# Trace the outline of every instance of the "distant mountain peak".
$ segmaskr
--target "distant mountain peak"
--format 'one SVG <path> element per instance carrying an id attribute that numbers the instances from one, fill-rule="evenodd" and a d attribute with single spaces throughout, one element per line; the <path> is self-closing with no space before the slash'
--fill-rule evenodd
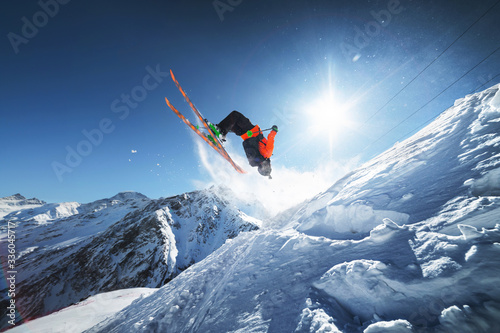
<path id="1" fill-rule="evenodd" d="M 114 196 L 109 199 L 114 200 L 118 200 L 137 199 L 147 199 L 149 198 L 141 193 L 133 191 L 122 191 L 124 192 L 120 192 Z"/>
<path id="2" fill-rule="evenodd" d="M 35 198 L 28 199 L 22 195 L 18 193 L 13 195 L 0 198 L 0 202 L 1 201 L 5 202 L 8 205 L 42 205 L 47 203 L 39 199 Z"/>
<path id="3" fill-rule="evenodd" d="M 1 200 L 7 200 L 11 201 L 16 200 L 26 200 L 26 198 L 20 194 L 18 193 L 10 196 L 8 196 L 1 198 L 0 199 Z"/>

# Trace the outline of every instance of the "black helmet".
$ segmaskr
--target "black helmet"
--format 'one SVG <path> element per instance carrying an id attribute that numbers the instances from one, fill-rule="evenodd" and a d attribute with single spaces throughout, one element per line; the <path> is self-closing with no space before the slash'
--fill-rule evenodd
<path id="1" fill-rule="evenodd" d="M 263 176 L 269 176 L 270 179 L 271 177 L 270 175 L 272 170 L 271 166 L 271 163 L 269 159 L 267 159 L 265 160 L 259 164 L 258 168 L 258 172 Z"/>

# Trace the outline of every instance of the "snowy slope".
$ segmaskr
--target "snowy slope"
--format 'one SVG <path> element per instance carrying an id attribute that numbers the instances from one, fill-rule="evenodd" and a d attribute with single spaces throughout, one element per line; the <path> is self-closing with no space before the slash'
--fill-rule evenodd
<path id="1" fill-rule="evenodd" d="M 479 93 L 463 98 L 422 131 L 357 169 L 314 198 L 291 213 L 267 222 L 261 230 L 243 233 L 226 243 L 202 261 L 190 267 L 155 293 L 131 305 L 105 322 L 95 326 L 88 332 L 408 332 L 496 332 L 500 326 L 500 145 L 500 94 L 498 85 Z"/>
<path id="2" fill-rule="evenodd" d="M 425 327 L 435 325 L 440 321 L 449 320 L 446 314 L 440 319 L 440 312 L 445 309 L 466 321 L 470 313 L 479 313 L 478 317 L 491 323 L 500 313 L 499 303 L 485 300 L 499 299 L 498 277 L 500 248 L 491 241 L 466 241 L 462 238 L 437 240 L 438 236 L 429 240 L 449 249 L 455 258 L 462 258 L 452 267 L 452 260 L 444 260 L 437 256 L 437 262 L 430 261 L 442 275 L 431 278 L 422 276 L 421 264 L 415 254 L 422 247 L 412 248 L 409 241 L 415 238 L 415 232 L 406 227 L 401 229 L 390 223 L 373 232 L 372 236 L 362 241 L 337 241 L 300 234 L 287 234 L 274 231 L 256 232 L 239 236 L 204 261 L 192 267 L 154 294 L 119 313 L 108 325 L 95 327 L 91 332 L 292 332 L 318 332 L 320 327 L 340 328 L 347 332 L 355 331 L 373 321 L 404 319 Z M 500 237 L 498 229 L 487 233 L 487 237 L 498 243 Z M 462 307 L 466 304 L 474 307 L 469 312 Z M 387 248 L 398 250 L 396 254 Z M 460 274 L 451 274 L 460 269 Z"/>
<path id="3" fill-rule="evenodd" d="M 132 288 L 104 293 L 94 296 L 76 304 L 41 318 L 33 320 L 9 330 L 10 333 L 56 333 L 81 332 L 97 324 L 112 315 L 118 312 L 139 298 L 147 296 L 158 290 L 151 288 Z"/>
<path id="4" fill-rule="evenodd" d="M 339 237 L 363 237 L 386 218 L 390 218 L 398 224 L 415 223 L 437 215 L 444 209 L 457 201 L 475 211 L 482 200 L 478 196 L 498 195 L 500 187 L 500 119 L 498 108 L 499 95 L 497 86 L 478 94 L 456 101 L 455 106 L 445 112 L 431 124 L 409 139 L 395 146 L 337 182 L 327 191 L 319 195 L 303 208 L 295 217 L 299 230 L 308 234 Z M 462 207 L 462 212 L 468 208 Z"/>
<path id="5" fill-rule="evenodd" d="M 18 272 L 16 279 L 16 307 L 24 319 L 42 315 L 68 306 L 88 297 L 99 293 L 126 288 L 141 287 L 157 288 L 163 285 L 189 266 L 205 257 L 223 244 L 226 239 L 235 237 L 239 232 L 257 229 L 260 221 L 246 215 L 219 196 L 217 189 L 211 188 L 203 191 L 193 192 L 173 197 L 153 200 L 134 192 L 124 192 L 113 197 L 86 204 L 71 203 L 47 204 L 27 210 L 13 212 L 5 216 L 0 235 L 2 242 L 6 241 L 6 221 L 16 223 L 16 268 Z M 2 328 L 6 325 L 5 314 L 7 302 L 5 285 L 2 285 L 1 298 Z M 2 258 L 6 257 L 6 247 L 2 247 Z"/>

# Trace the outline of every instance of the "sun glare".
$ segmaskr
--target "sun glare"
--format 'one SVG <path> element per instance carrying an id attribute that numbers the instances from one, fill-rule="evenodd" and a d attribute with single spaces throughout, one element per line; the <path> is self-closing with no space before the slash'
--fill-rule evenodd
<path id="1" fill-rule="evenodd" d="M 345 106 L 336 101 L 332 93 L 326 94 L 310 104 L 307 108 L 306 111 L 311 129 L 317 131 L 325 131 L 329 132 L 341 129 L 347 125 L 348 121 Z"/>
<path id="2" fill-rule="evenodd" d="M 344 135 L 350 126 L 351 122 L 348 115 L 349 106 L 342 101 L 335 98 L 333 91 L 329 89 L 329 91 L 321 95 L 316 99 L 311 101 L 304 109 L 307 121 L 308 133 L 312 134 L 311 138 L 315 137 L 316 139 L 328 144 L 329 150 L 329 154 L 332 155 L 335 146 L 341 142 L 340 138 Z"/>

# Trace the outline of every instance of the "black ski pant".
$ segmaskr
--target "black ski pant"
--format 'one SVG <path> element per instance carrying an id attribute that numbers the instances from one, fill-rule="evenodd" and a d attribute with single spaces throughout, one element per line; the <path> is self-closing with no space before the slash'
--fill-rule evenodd
<path id="1" fill-rule="evenodd" d="M 239 112 L 234 110 L 224 119 L 218 124 L 221 134 L 225 135 L 229 132 L 232 132 L 239 136 L 243 135 L 248 131 L 253 129 L 256 126 L 251 123 L 249 119 Z"/>

